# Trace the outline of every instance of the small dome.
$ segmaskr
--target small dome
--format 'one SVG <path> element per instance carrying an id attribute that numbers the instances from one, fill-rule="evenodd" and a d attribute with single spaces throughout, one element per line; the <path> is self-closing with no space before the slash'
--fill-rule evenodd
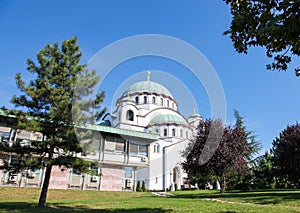
<path id="1" fill-rule="evenodd" d="M 188 119 L 193 118 L 198 118 L 202 119 L 201 115 L 198 114 L 196 108 L 194 108 L 194 113 L 188 117 Z"/>
<path id="2" fill-rule="evenodd" d="M 123 94 L 123 96 L 126 96 L 129 92 L 129 94 L 136 93 L 144 93 L 142 92 L 155 93 L 161 95 L 169 96 L 169 97 L 173 98 L 172 94 L 171 93 L 167 88 L 160 84 L 156 82 L 148 81 L 140 81 L 142 82 L 138 82 L 129 87 Z"/>
<path id="3" fill-rule="evenodd" d="M 155 118 L 151 120 L 150 125 L 151 127 L 151 125 L 160 124 L 171 124 L 184 125 L 188 125 L 186 121 L 186 120 L 181 117 L 174 115 L 158 115 L 160 116 L 156 116 Z"/>
<path id="4" fill-rule="evenodd" d="M 198 117 L 196 118 L 201 118 L 202 120 L 202 116 L 197 113 L 195 113 L 191 115 L 188 117 L 188 119 Z"/>

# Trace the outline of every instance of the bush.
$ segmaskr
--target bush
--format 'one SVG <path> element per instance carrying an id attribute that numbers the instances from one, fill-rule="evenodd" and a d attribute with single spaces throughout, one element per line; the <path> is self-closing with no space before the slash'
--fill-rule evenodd
<path id="1" fill-rule="evenodd" d="M 146 192 L 146 186 L 144 180 L 142 183 L 142 191 L 145 192 Z"/>
<path id="2" fill-rule="evenodd" d="M 175 190 L 176 192 L 178 190 L 178 186 L 176 182 L 174 186 Z"/>
<path id="3" fill-rule="evenodd" d="M 140 180 L 139 182 L 138 180 L 136 190 L 137 192 L 141 192 Z"/>

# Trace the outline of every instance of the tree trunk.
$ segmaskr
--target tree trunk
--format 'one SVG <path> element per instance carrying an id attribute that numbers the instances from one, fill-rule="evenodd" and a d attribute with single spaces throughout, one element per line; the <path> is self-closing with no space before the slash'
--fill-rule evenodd
<path id="1" fill-rule="evenodd" d="M 46 170 L 43 184 L 42 189 L 39 200 L 38 207 L 44 207 L 46 202 L 48 189 L 50 180 L 51 173 L 52 167 L 52 165 L 50 164 L 48 165 L 47 163 Z"/>
<path id="2" fill-rule="evenodd" d="M 222 175 L 217 177 L 220 185 L 220 192 L 222 195 L 225 191 L 226 187 L 226 178 L 224 174 L 222 174 Z"/>

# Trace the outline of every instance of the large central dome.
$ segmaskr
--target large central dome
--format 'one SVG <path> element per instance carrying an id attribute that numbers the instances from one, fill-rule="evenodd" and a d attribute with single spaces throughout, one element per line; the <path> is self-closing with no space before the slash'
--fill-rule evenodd
<path id="1" fill-rule="evenodd" d="M 129 87 L 123 94 L 123 96 L 130 94 L 139 93 L 146 93 L 144 92 L 151 93 L 155 93 L 161 95 L 162 95 L 173 98 L 172 94 L 171 93 L 167 88 L 160 84 L 156 82 L 150 81 L 140 81 L 142 82 L 138 82 Z"/>

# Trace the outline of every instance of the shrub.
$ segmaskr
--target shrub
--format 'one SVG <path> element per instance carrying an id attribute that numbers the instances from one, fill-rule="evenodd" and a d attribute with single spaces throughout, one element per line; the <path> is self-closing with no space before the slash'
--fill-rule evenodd
<path id="1" fill-rule="evenodd" d="M 176 192 L 178 190 L 178 186 L 176 182 L 174 186 L 175 190 Z"/>
<path id="2" fill-rule="evenodd" d="M 142 191 L 145 192 L 146 192 L 146 186 L 144 180 L 142 183 Z"/>
<path id="3" fill-rule="evenodd" d="M 137 184 L 136 191 L 139 192 L 141 191 L 140 181 L 138 181 Z"/>

